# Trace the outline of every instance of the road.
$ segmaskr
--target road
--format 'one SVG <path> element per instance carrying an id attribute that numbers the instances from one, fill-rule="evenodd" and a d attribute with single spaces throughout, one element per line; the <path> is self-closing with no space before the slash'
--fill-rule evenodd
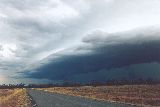
<path id="1" fill-rule="evenodd" d="M 38 90 L 28 89 L 28 93 L 34 101 L 33 102 L 37 104 L 38 107 L 135 107 L 135 106 L 120 104 L 106 102 L 93 100 L 79 97 L 73 96 L 64 95 L 60 94 L 54 93 L 43 91 Z"/>

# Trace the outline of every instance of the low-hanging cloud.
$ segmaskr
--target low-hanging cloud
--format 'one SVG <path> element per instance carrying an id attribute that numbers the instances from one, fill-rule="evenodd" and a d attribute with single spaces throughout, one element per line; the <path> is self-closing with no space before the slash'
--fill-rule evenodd
<path id="1" fill-rule="evenodd" d="M 142 50 L 145 51 L 145 49 L 141 50 L 140 47 L 145 48 L 145 45 L 150 48 L 153 46 L 152 52 L 156 50 L 155 48 L 158 43 L 159 37 L 154 35 L 159 35 L 159 28 L 148 28 L 148 30 L 142 29 L 119 33 L 114 33 L 139 27 L 160 24 L 159 18 L 160 18 L 159 12 L 160 8 L 160 1 L 156 0 L 133 0 L 135 1 L 121 0 L 117 1 L 113 0 L 75 0 L 77 1 L 69 0 L 0 0 L 0 64 L 1 62 L 0 70 L 0 74 L 8 80 L 14 75 L 18 76 L 18 72 L 22 72 L 29 71 L 30 77 L 43 78 L 47 78 L 47 74 L 55 72 L 63 72 L 61 73 L 56 73 L 57 77 L 52 75 L 48 77 L 53 80 L 55 78 L 59 79 L 66 73 L 65 78 L 69 78 L 72 74 L 72 78 L 79 78 L 74 75 L 80 75 L 80 70 L 82 72 L 81 76 L 87 72 L 89 74 L 95 74 L 100 68 L 109 69 L 120 67 L 124 67 L 130 64 L 132 65 L 140 60 L 131 59 L 129 55 L 134 54 L 127 51 L 135 52 L 138 58 Z M 146 63 L 150 59 L 147 56 L 151 56 L 151 61 L 153 61 L 153 53 L 149 53 L 149 49 L 147 49 Z M 114 59 L 129 61 L 121 64 L 112 59 Z M 71 68 L 72 62 L 79 70 L 75 70 L 75 68 Z M 60 67 L 68 69 L 70 68 L 70 71 L 65 72 L 64 69 L 58 69 Z M 46 75 L 44 71 L 49 64 L 50 66 L 51 70 L 46 69 Z M 122 59 L 119 58 L 120 52 L 122 55 Z M 68 60 L 68 64 L 66 67 L 65 64 Z M 33 71 L 38 73 L 33 75 Z M 95 29 L 100 29 L 99 31 L 95 31 Z M 142 56 L 142 62 L 145 62 Z M 57 63 L 59 67 L 55 67 Z M 87 63 L 88 67 L 84 67 Z M 74 73 L 67 74 L 67 73 L 72 72 Z M 112 55 L 108 53 L 114 53 Z"/>
<path id="2" fill-rule="evenodd" d="M 151 63 L 159 63 L 160 61 L 160 37 L 159 30 L 156 28 L 144 28 L 146 29 L 141 29 L 133 30 L 125 32 L 115 33 L 111 34 L 99 31 L 93 32 L 85 37 L 82 41 L 83 41 L 83 45 L 79 46 L 78 47 L 73 49 L 71 53 L 67 54 L 68 49 L 67 51 L 62 53 L 67 53 L 65 54 L 56 53 L 58 54 L 54 55 L 54 54 L 51 56 L 58 56 L 57 58 L 51 57 L 45 62 L 40 66 L 34 69 L 27 73 L 28 76 L 34 78 L 47 78 L 53 80 L 72 80 L 74 75 L 78 75 L 98 72 L 104 70 L 106 70 L 106 71 L 103 72 L 108 72 L 107 70 L 109 70 L 118 68 L 122 68 L 136 64 Z M 78 55 L 78 51 L 81 51 L 79 54 Z M 83 50 L 89 50 L 87 51 L 82 51 Z M 84 79 L 83 76 L 82 79 Z M 150 29 L 149 31 L 147 30 Z M 85 53 L 80 53 L 83 52 Z"/>

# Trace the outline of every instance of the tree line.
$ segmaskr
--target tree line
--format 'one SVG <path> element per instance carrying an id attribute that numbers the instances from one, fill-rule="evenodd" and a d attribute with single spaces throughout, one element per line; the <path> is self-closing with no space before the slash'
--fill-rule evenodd
<path id="1" fill-rule="evenodd" d="M 65 81 L 62 83 L 50 84 L 52 83 L 48 84 L 22 84 L 24 83 L 16 84 L 4 84 L 0 85 L 0 89 L 5 89 L 20 88 L 42 88 L 57 87 L 72 87 L 87 86 L 105 86 L 120 85 L 141 85 L 148 84 L 152 85 L 156 84 L 160 84 L 160 81 L 158 81 L 151 79 L 146 79 L 146 80 L 139 78 L 141 79 L 131 80 L 125 80 L 127 79 L 117 80 L 113 79 L 105 81 L 106 82 L 99 82 L 95 80 L 93 80 L 89 82 L 85 83 L 77 82 Z"/>

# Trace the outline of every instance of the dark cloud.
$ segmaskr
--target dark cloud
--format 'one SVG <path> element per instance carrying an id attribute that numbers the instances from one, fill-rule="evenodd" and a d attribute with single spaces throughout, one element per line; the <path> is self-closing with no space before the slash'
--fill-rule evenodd
<path id="1" fill-rule="evenodd" d="M 57 79 L 79 78 L 90 74 L 98 75 L 99 70 L 104 72 L 109 72 L 109 70 L 116 68 L 121 68 L 138 63 L 151 62 L 155 61 L 158 62 L 158 58 L 156 59 L 153 52 L 155 51 L 157 51 L 160 29 L 152 30 L 152 27 L 146 30 L 141 29 L 140 31 L 132 31 L 120 33 L 112 33 L 115 32 L 124 31 L 138 27 L 160 24 L 159 16 L 160 5 L 160 1 L 144 0 L 136 0 L 132 1 L 122 0 L 117 1 L 113 0 L 96 0 L 41 0 L 0 0 L 0 65 L 0 74 L 7 78 L 13 74 L 18 75 L 18 72 L 28 71 L 27 75 L 34 78 L 48 78 L 52 80 Z M 96 30 L 96 29 L 100 29 L 100 31 L 93 32 L 89 34 L 84 38 L 83 37 L 89 32 Z M 152 52 L 151 53 L 148 48 L 152 48 Z M 144 51 L 146 51 L 146 55 L 143 56 Z M 157 58 L 159 53 L 155 53 Z M 56 76 L 53 76 L 54 72 Z M 102 30 L 106 32 L 101 32 Z"/>
<path id="2" fill-rule="evenodd" d="M 158 33 L 152 32 L 153 35 L 147 36 L 148 34 L 143 33 L 142 34 L 143 30 L 137 30 L 139 31 L 121 32 L 123 33 L 109 34 L 105 35 L 105 33 L 92 33 L 92 36 L 90 35 L 84 38 L 85 45 L 81 46 L 81 48 L 77 48 L 72 52 L 74 53 L 60 55 L 56 58 L 50 59 L 48 62 L 33 70 L 34 72 L 29 72 L 28 75 L 33 78 L 47 78 L 53 80 L 72 80 L 75 74 L 76 75 L 91 73 L 94 73 L 102 70 L 106 70 L 103 72 L 107 72 L 112 69 L 118 68 L 122 68 L 128 66 L 135 65 L 133 64 L 150 63 L 155 62 L 159 63 L 160 59 L 160 38 L 156 34 Z M 75 54 L 79 51 L 84 50 L 82 49 L 89 50 L 91 51 L 85 53 Z"/>

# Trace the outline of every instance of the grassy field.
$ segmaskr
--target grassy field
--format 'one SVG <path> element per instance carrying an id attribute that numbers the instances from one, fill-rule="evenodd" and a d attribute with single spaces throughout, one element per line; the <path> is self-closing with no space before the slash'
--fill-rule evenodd
<path id="1" fill-rule="evenodd" d="M 30 100 L 29 102 L 29 97 L 27 96 L 26 89 L 0 89 L 0 107 L 31 107 Z"/>
<path id="2" fill-rule="evenodd" d="M 100 86 L 94 87 L 90 86 L 76 87 L 63 87 L 45 88 L 41 88 L 38 90 L 43 90 L 51 92 L 55 92 L 57 93 L 70 95 L 74 96 L 78 96 L 90 98 L 98 100 L 102 100 L 114 102 L 125 103 L 130 104 L 147 107 L 160 107 L 160 85 L 125 85 L 123 86 Z"/>

